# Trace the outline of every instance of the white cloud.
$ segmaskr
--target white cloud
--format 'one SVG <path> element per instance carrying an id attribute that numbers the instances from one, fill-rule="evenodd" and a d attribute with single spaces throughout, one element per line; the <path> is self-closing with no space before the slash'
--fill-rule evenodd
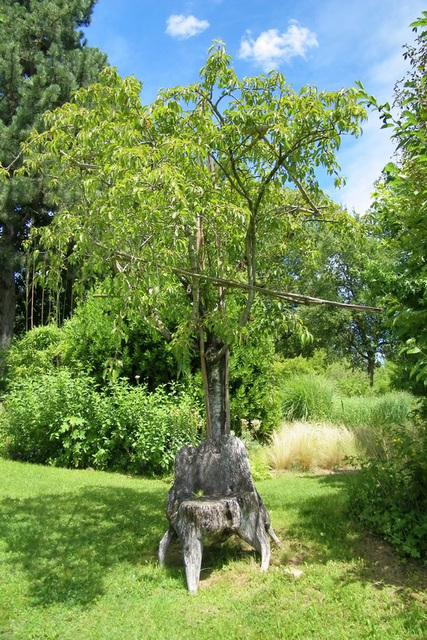
<path id="1" fill-rule="evenodd" d="M 204 31 L 210 26 L 208 20 L 198 20 L 194 15 L 185 16 L 181 14 L 173 14 L 168 18 L 167 23 L 166 33 L 171 36 L 180 39 L 187 39 Z"/>
<path id="2" fill-rule="evenodd" d="M 318 42 L 315 34 L 307 28 L 302 26 L 296 21 L 292 19 L 286 32 L 280 33 L 278 29 L 271 29 L 263 31 L 255 40 L 249 31 L 242 39 L 238 58 L 251 60 L 260 65 L 266 71 L 279 67 L 281 63 L 288 62 L 293 58 L 298 56 L 305 57 L 308 49 L 318 46 Z"/>

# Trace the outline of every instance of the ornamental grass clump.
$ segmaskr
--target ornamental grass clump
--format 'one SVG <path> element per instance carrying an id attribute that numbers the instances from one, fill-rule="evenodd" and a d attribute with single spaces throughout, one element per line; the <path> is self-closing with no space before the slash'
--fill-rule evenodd
<path id="1" fill-rule="evenodd" d="M 293 377 L 286 381 L 282 391 L 282 412 L 284 417 L 289 420 L 328 420 L 332 411 L 334 394 L 335 390 L 333 383 L 321 376 L 313 375 L 300 375 Z"/>
<path id="2" fill-rule="evenodd" d="M 309 423 L 301 421 L 291 422 L 285 422 L 279 431 L 273 433 L 270 444 L 267 449 L 266 454 L 268 462 L 271 468 L 277 470 L 283 470 L 297 468 L 305 471 L 311 469 L 319 468 L 326 469 L 340 468 L 347 465 L 347 460 L 355 457 L 360 454 L 354 434 L 345 427 L 332 425 L 328 423 Z"/>

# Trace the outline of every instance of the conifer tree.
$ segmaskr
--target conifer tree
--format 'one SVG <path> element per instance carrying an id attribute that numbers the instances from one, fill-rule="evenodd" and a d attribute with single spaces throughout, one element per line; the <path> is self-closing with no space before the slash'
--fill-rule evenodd
<path id="1" fill-rule="evenodd" d="M 0 8 L 0 165 L 8 169 L 7 178 L 0 183 L 0 353 L 9 347 L 13 331 L 16 302 L 16 277 L 23 267 L 23 242 L 30 228 L 48 224 L 53 214 L 52 208 L 49 204 L 49 195 L 37 176 L 18 175 L 17 171 L 22 164 L 21 145 L 34 127 L 41 126 L 41 114 L 66 102 L 75 90 L 96 80 L 101 69 L 106 64 L 106 56 L 97 49 L 87 46 L 80 27 L 88 25 L 96 0 L 2 0 Z"/>

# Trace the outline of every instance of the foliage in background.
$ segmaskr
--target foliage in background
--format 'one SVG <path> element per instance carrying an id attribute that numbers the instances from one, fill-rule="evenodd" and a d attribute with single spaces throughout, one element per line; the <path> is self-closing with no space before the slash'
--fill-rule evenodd
<path id="1" fill-rule="evenodd" d="M 74 375 L 81 374 L 90 375 L 100 389 L 121 377 L 127 378 L 130 385 L 143 384 L 152 392 L 160 385 L 178 382 L 191 390 L 201 381 L 195 374 L 179 372 L 179 364 L 165 341 L 145 323 L 134 323 L 120 316 L 120 306 L 116 298 L 91 298 L 78 306 L 72 318 L 59 329 L 55 324 L 36 328 L 26 333 L 23 338 L 15 341 L 8 355 L 7 364 L 7 379 L 10 385 L 19 380 L 65 369 Z M 242 419 L 250 423 L 259 437 L 268 433 L 279 423 L 281 416 L 280 397 L 277 379 L 272 365 L 275 355 L 274 337 L 270 334 L 254 330 L 251 338 L 235 345 L 231 353 L 230 378 L 232 429 L 240 435 Z M 200 404 L 204 403 L 201 395 Z"/>
<path id="2" fill-rule="evenodd" d="M 234 345 L 231 353 L 230 364 L 230 396 L 231 424 L 233 430 L 239 435 L 242 431 L 242 421 L 244 421 L 243 430 L 248 429 L 255 438 L 262 438 L 272 432 L 278 425 L 282 416 L 281 408 L 280 391 L 273 365 L 275 358 L 275 351 L 274 336 L 259 332 L 246 341 L 242 341 Z"/>
<path id="3" fill-rule="evenodd" d="M 308 357 L 300 355 L 290 358 L 283 358 L 279 357 L 272 363 L 274 374 L 277 380 L 284 383 L 292 377 L 310 375 L 326 377 L 343 396 L 359 396 L 385 393 L 391 390 L 395 366 L 391 362 L 377 368 L 373 386 L 370 385 L 369 377 L 365 369 L 352 365 L 345 356 L 338 358 L 325 348 L 315 349 Z"/>
<path id="4" fill-rule="evenodd" d="M 289 378 L 283 386 L 282 393 L 282 412 L 285 418 L 289 420 L 317 420 L 327 419 L 331 413 L 333 400 L 334 389 L 332 384 L 325 378 L 321 376 L 309 375 L 302 375 Z"/>
<path id="5" fill-rule="evenodd" d="M 66 368 L 71 372 L 88 374 L 101 386 L 122 377 L 128 378 L 131 383 L 145 383 L 151 391 L 160 385 L 175 381 L 179 376 L 178 365 L 167 344 L 145 323 L 134 324 L 122 314 L 119 301 L 115 297 L 106 298 L 89 297 L 87 301 L 78 305 L 72 318 L 67 320 L 60 329 L 54 324 L 35 328 L 13 343 L 7 358 L 6 380 L 11 381 L 42 373 L 53 372 L 59 368 Z"/>
<path id="6" fill-rule="evenodd" d="M 175 453 L 185 444 L 197 442 L 201 427 L 200 412 L 191 394 L 182 391 L 177 387 L 168 388 L 160 387 L 150 393 L 145 386 L 130 387 L 124 380 L 118 380 L 99 391 L 91 378 L 82 374 L 75 376 L 65 369 L 56 372 L 14 382 L 4 401 L 0 421 L 0 441 L 3 454 L 13 459 L 71 467 L 117 470 L 135 473 L 166 473 L 172 470 Z"/>
<path id="7" fill-rule="evenodd" d="M 307 233 L 315 247 L 308 259 L 299 247 L 291 248 L 292 259 L 285 262 L 286 266 L 292 265 L 293 285 L 309 295 L 325 299 L 382 307 L 385 293 L 384 284 L 378 277 L 379 266 L 390 259 L 383 246 L 371 234 L 364 220 L 355 216 L 353 226 L 344 230 L 336 227 L 320 226 L 316 223 L 307 226 Z M 304 349 L 304 356 L 312 355 L 315 350 L 324 349 L 329 360 L 345 358 L 352 366 L 365 371 L 373 386 L 378 363 L 394 351 L 389 329 L 385 325 L 383 313 L 362 313 L 321 305 L 303 305 L 298 308 L 299 316 L 313 336 L 312 344 Z M 285 342 L 282 346 L 284 356 L 288 356 L 289 345 Z"/>
<path id="8" fill-rule="evenodd" d="M 375 431 L 386 425 L 407 424 L 410 420 L 411 414 L 417 405 L 417 399 L 408 392 L 398 391 L 378 395 L 358 396 L 351 396 L 339 395 L 335 396 L 330 416 L 336 423 L 341 423 L 351 428 L 362 426 L 366 426 Z"/>

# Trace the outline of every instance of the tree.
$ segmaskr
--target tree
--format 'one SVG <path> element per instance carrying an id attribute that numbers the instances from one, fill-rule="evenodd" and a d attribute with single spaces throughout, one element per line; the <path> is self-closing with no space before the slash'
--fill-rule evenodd
<path id="1" fill-rule="evenodd" d="M 238 80 L 222 44 L 213 46 L 197 83 L 163 92 L 150 106 L 143 107 L 140 98 L 140 85 L 134 78 L 121 79 L 113 69 L 105 69 L 99 83 L 77 93 L 74 101 L 46 117 L 46 132 L 33 142 L 30 166 L 50 174 L 50 184 L 78 183 L 84 194 L 81 200 L 57 215 L 52 224 L 39 233 L 40 246 L 50 250 L 49 277 L 52 284 L 66 261 L 81 266 L 82 283 L 91 284 L 113 274 L 106 295 L 119 295 L 123 301 L 123 314 L 135 313 L 171 341 L 176 353 L 182 357 L 199 350 L 206 406 L 208 436 L 229 432 L 228 365 L 230 348 L 250 327 L 255 312 L 290 317 L 285 304 L 308 301 L 302 295 L 281 293 L 280 266 L 292 237 L 296 237 L 307 220 L 336 217 L 336 211 L 318 187 L 315 172 L 320 165 L 333 175 L 338 171 L 335 154 L 343 134 L 358 135 L 364 112 L 353 89 L 327 93 L 308 86 L 296 93 L 286 83 L 281 73 Z M 255 306 L 254 300 L 262 294 L 264 304 Z"/>
<path id="2" fill-rule="evenodd" d="M 377 233 L 395 263 L 386 274 L 389 290 L 388 301 L 390 325 L 393 332 L 405 346 L 405 351 L 414 359 L 411 374 L 416 374 L 417 379 L 427 384 L 427 334 L 426 330 L 427 316 L 427 237 L 425 232 L 427 223 L 427 202 L 426 197 L 427 171 L 427 76 L 426 72 L 427 58 L 427 12 L 423 12 L 423 17 L 411 25 L 418 35 L 415 45 L 406 48 L 405 56 L 408 60 L 411 68 L 406 78 L 396 87 L 395 98 L 398 115 L 393 115 L 389 104 L 379 105 L 374 98 L 365 94 L 366 101 L 379 110 L 385 127 L 391 127 L 399 156 L 396 162 L 387 165 L 379 182 L 372 209 L 372 217 L 377 229 Z"/>
<path id="3" fill-rule="evenodd" d="M 306 292 L 313 296 L 373 306 L 377 305 L 382 306 L 382 301 L 386 293 L 381 276 L 383 270 L 388 268 L 388 256 L 381 242 L 373 235 L 371 226 L 367 220 L 355 217 L 345 226 L 324 226 L 310 229 L 316 249 L 313 262 L 299 265 L 295 275 L 297 283 Z M 347 357 L 354 367 L 365 370 L 372 387 L 376 364 L 392 351 L 392 342 L 389 329 L 385 325 L 383 314 L 374 313 L 352 312 L 344 308 L 328 309 L 324 307 L 314 306 L 299 309 L 300 318 L 314 336 L 310 349 L 323 348 L 333 357 Z"/>
<path id="4" fill-rule="evenodd" d="M 30 228 L 48 224 L 52 216 L 52 204 L 49 200 L 49 194 L 37 175 L 27 176 L 19 172 L 22 161 L 20 147 L 34 126 L 40 126 L 41 113 L 65 103 L 77 88 L 88 85 L 95 80 L 106 61 L 106 56 L 96 49 L 87 47 L 82 34 L 78 27 L 89 24 L 91 13 L 96 0 L 71 0 L 65 4 L 62 0 L 3 0 L 0 10 L 0 165 L 7 169 L 0 184 L 0 351 L 8 348 L 12 337 L 16 302 L 16 274 L 24 267 L 22 246 Z"/>

